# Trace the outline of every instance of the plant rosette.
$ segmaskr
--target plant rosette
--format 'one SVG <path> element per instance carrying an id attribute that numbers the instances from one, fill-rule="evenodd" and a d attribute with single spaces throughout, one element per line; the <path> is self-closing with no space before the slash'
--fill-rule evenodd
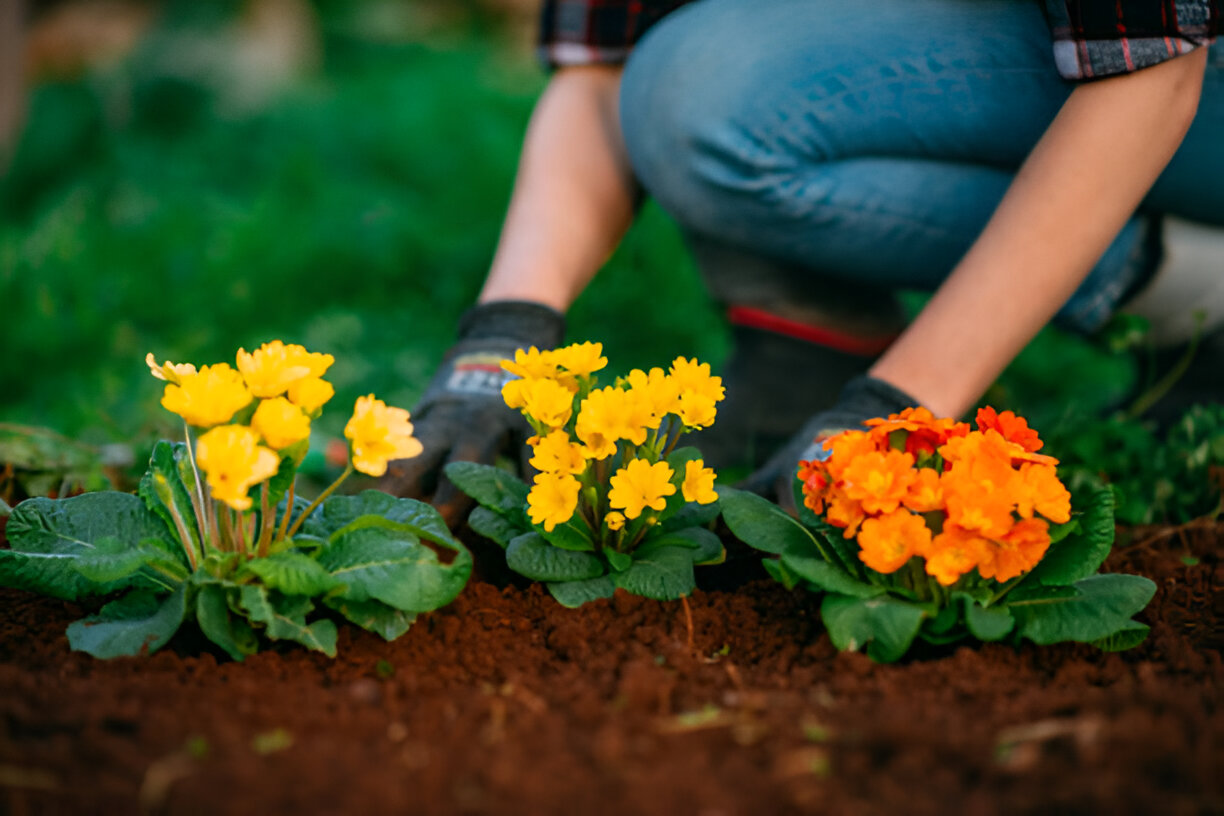
<path id="1" fill-rule="evenodd" d="M 800 462 L 795 488 L 799 519 L 752 493 L 720 490 L 724 518 L 731 531 L 747 544 L 770 555 L 763 563 L 772 576 L 789 588 L 800 586 L 822 594 L 820 613 L 834 645 L 841 650 L 864 650 L 876 661 L 891 662 L 903 657 L 917 639 L 940 645 L 971 637 L 981 641 L 1086 642 L 1106 650 L 1122 650 L 1142 643 L 1150 627 L 1131 619 L 1154 597 L 1155 583 L 1141 576 L 1097 573 L 1111 549 L 1114 535 L 1113 493 L 1098 490 L 1073 514 L 1070 495 L 1056 474 L 1057 459 L 1037 452 L 1044 444 L 1023 418 L 985 408 L 978 411 L 976 431 L 964 423 L 935 418 L 924 408 L 912 408 L 884 419 L 868 420 L 865 430 L 847 430 L 824 441 L 825 459 Z"/>
<path id="2" fill-rule="evenodd" d="M 311 423 L 335 392 L 322 376 L 334 358 L 273 340 L 252 353 L 239 349 L 236 370 L 225 363 L 200 368 L 146 360 L 154 376 L 166 382 L 162 405 L 185 420 L 184 442 L 158 441 L 136 495 L 110 490 L 63 499 L 32 498 L 14 507 L 5 531 L 12 549 L 0 551 L 0 584 L 71 600 L 124 592 L 94 614 L 67 627 L 70 647 L 103 658 L 151 653 L 165 645 L 183 624 L 193 619 L 206 637 L 238 661 L 258 650 L 261 638 L 293 641 L 333 657 L 336 651 L 335 615 L 319 614 L 321 606 L 390 641 L 406 632 L 417 616 L 450 603 L 466 583 L 473 563 L 469 552 L 450 533 L 439 514 L 427 504 L 370 490 L 354 496 L 331 495 L 354 470 L 378 477 L 389 460 L 420 454 L 407 411 L 385 405 L 371 395 L 359 398 L 345 430 L 350 460 L 342 475 L 312 502 L 294 496 L 294 478 L 307 451 Z"/>
<path id="3" fill-rule="evenodd" d="M 557 602 L 572 608 L 595 599 L 611 597 L 617 588 L 652 599 L 677 601 L 695 589 L 694 565 L 719 563 L 726 557 L 720 540 L 707 526 L 719 515 L 714 470 L 705 467 L 697 449 L 676 447 L 684 433 L 712 425 L 724 393 L 720 377 L 711 376 L 709 366 L 679 356 L 668 369 L 634 370 L 611 386 L 599 387 L 594 373 L 608 364 L 600 344 L 589 342 L 552 350 L 522 350 L 501 365 L 514 376 L 501 390 L 507 406 L 521 411 L 533 429 L 530 463 L 538 472 L 530 486 L 501 468 L 458 461 L 446 466 L 446 477 L 478 503 L 468 521 L 473 530 L 504 547 L 509 568 L 530 579 L 544 582 Z"/>

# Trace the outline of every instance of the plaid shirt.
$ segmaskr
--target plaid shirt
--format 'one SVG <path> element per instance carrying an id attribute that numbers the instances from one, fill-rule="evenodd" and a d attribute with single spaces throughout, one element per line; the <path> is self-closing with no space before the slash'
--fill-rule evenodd
<path id="1" fill-rule="evenodd" d="M 1218 32 L 1221 0 L 1043 0 L 1053 37 L 1054 60 L 1061 75 L 1070 80 L 1085 80 L 1143 69 L 1210 43 Z M 622 62 L 643 33 L 663 16 L 693 0 L 544 0 L 540 33 L 540 57 L 550 67 L 584 64 Z"/>

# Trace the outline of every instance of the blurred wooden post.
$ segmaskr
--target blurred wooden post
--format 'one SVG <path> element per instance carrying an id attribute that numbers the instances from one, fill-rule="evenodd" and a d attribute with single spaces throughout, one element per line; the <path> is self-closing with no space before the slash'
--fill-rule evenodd
<path id="1" fill-rule="evenodd" d="M 25 108 L 24 89 L 23 0 L 0 0 L 0 175 L 5 170 L 17 140 Z"/>

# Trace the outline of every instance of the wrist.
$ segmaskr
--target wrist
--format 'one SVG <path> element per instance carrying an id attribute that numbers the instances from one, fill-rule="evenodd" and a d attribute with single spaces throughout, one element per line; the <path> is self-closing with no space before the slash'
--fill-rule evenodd
<path id="1" fill-rule="evenodd" d="M 560 311 L 548 305 L 530 300 L 497 300 L 478 304 L 470 308 L 461 316 L 458 326 L 458 338 L 462 341 L 494 341 L 500 344 L 512 344 L 522 347 L 535 346 L 541 349 L 555 348 L 561 344 L 565 333 L 565 317 Z"/>

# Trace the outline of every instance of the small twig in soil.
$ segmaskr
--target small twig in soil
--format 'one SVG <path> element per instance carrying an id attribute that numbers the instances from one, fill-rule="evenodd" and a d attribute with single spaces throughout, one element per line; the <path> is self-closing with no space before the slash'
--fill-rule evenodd
<path id="1" fill-rule="evenodd" d="M 691 610 L 687 596 L 681 596 L 681 602 L 685 613 L 686 623 L 687 638 L 686 642 L 687 648 L 690 653 L 694 652 L 694 628 Z"/>

